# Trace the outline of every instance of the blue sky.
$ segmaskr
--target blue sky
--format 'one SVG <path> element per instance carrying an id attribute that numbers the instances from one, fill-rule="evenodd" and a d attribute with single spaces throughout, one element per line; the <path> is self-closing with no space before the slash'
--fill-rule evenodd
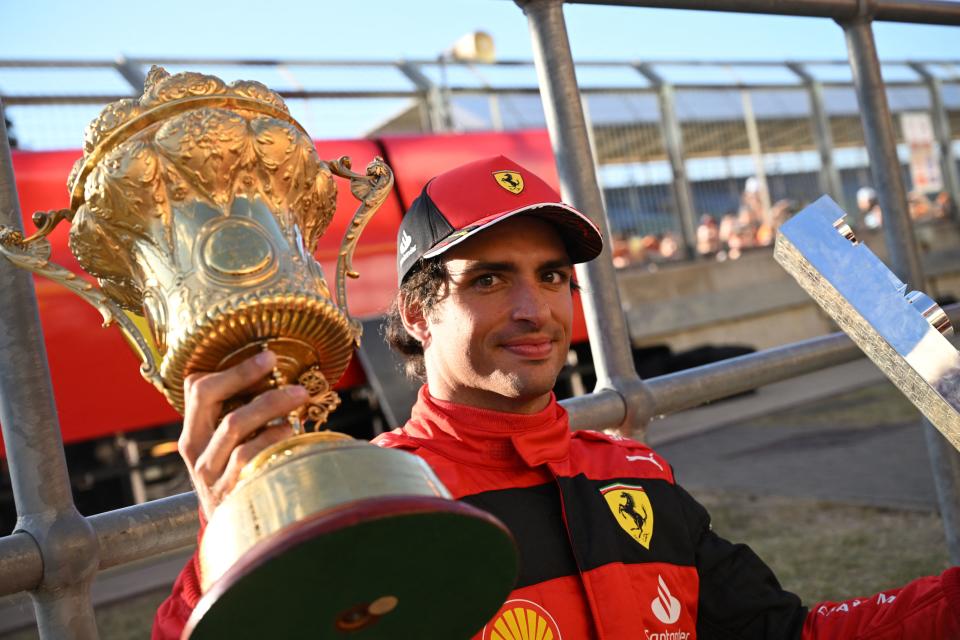
<path id="1" fill-rule="evenodd" d="M 494 37 L 498 60 L 533 58 L 526 17 L 512 0 L 325 0 L 205 2 L 201 0 L 120 1 L 0 0 L 5 29 L 0 41 L 0 59 L 58 59 L 113 60 L 119 56 L 181 58 L 350 60 L 433 60 L 463 34 L 482 29 Z M 566 4 L 565 14 L 574 55 L 579 60 L 844 60 L 847 56 L 842 29 L 827 19 Z M 221 76 L 224 80 L 257 79 L 278 90 L 295 88 L 380 90 L 411 89 L 411 84 L 394 69 L 345 68 L 181 67 L 166 65 L 171 72 L 193 69 Z M 409 99 L 344 99 L 333 105 L 315 101 L 310 109 L 291 104 L 297 118 L 318 138 L 362 136 L 408 105 Z M 113 70 L 0 70 L 0 95 L 69 93 L 124 94 L 132 89 Z M 76 147 L 87 122 L 100 110 L 97 105 L 62 108 L 9 107 L 7 111 L 22 146 L 35 149 Z M 960 59 L 960 27 L 876 23 L 875 31 L 881 59 Z M 660 70 L 670 81 L 744 81 L 797 82 L 786 69 L 701 68 Z M 537 82 L 532 68 L 486 68 L 481 71 L 451 68 L 448 79 L 451 84 L 477 85 L 478 79 L 498 86 L 532 86 Z M 636 86 L 645 84 L 635 70 L 621 68 L 615 72 L 581 67 L 578 73 L 581 85 Z M 850 80 L 847 67 L 827 67 L 817 74 L 823 79 Z M 887 67 L 884 71 L 888 80 L 917 78 L 908 68 Z M 960 80 L 960 64 L 939 72 Z M 441 81 L 437 67 L 422 67 L 435 82 Z"/>
<path id="2" fill-rule="evenodd" d="M 166 0 L 160 2 L 1 0 L 5 27 L 0 43 L 0 58 L 113 58 L 121 53 L 130 56 L 177 56 L 339 58 L 433 58 L 462 34 L 479 28 L 493 34 L 500 58 L 528 58 L 532 55 L 525 17 L 515 3 L 505 0 L 312 0 L 301 2 Z M 565 13 L 575 55 L 584 59 L 663 58 L 702 59 L 845 58 L 846 52 L 841 29 L 830 20 L 771 16 L 578 5 L 566 5 Z M 880 23 L 874 26 L 881 58 L 960 58 L 960 28 Z"/>

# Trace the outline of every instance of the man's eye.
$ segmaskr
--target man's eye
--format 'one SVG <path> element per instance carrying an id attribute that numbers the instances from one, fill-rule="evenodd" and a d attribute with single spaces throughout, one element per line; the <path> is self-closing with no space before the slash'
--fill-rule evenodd
<path id="1" fill-rule="evenodd" d="M 498 282 L 497 276 L 493 274 L 485 274 L 480 276 L 474 280 L 474 284 L 480 287 L 490 287 L 494 285 Z"/>
<path id="2" fill-rule="evenodd" d="M 565 282 L 569 279 L 569 275 L 565 272 L 556 270 L 544 272 L 543 278 L 544 282 L 555 284 L 560 284 Z"/>

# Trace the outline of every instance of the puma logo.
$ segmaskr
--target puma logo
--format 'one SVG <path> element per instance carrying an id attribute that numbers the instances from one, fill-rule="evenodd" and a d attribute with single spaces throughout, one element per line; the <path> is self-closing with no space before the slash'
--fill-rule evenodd
<path id="1" fill-rule="evenodd" d="M 649 462 L 653 464 L 659 469 L 663 472 L 663 468 L 659 462 L 655 458 L 655 454 L 653 453 L 643 455 L 630 455 L 626 456 L 626 460 L 631 462 L 640 461 L 644 461 Z"/>

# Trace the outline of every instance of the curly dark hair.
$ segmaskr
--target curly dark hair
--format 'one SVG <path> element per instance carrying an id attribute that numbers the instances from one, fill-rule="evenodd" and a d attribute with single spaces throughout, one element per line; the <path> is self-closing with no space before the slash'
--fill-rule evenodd
<path id="1" fill-rule="evenodd" d="M 428 313 L 446 296 L 448 281 L 448 271 L 440 256 L 419 260 L 409 272 L 399 289 L 399 294 L 394 300 L 386 316 L 383 327 L 383 333 L 388 345 L 404 358 L 404 371 L 409 378 L 425 382 L 426 376 L 424 353 L 421 343 L 407 332 L 402 321 L 399 307 L 401 299 L 405 304 L 419 306 L 424 314 Z"/>

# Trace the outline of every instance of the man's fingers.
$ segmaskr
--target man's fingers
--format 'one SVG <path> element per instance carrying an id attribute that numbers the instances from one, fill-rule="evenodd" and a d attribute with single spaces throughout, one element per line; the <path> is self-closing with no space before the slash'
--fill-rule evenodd
<path id="1" fill-rule="evenodd" d="M 185 405 L 184 427 L 178 445 L 181 455 L 189 465 L 193 465 L 208 446 L 221 411 L 223 401 L 248 388 L 265 377 L 276 364 L 276 356 L 273 352 L 265 351 L 229 369 L 215 373 L 193 374 L 187 377 L 184 383 Z"/>
<path id="2" fill-rule="evenodd" d="M 207 403 L 216 402 L 220 403 L 243 391 L 264 378 L 272 370 L 276 363 L 276 355 L 270 351 L 264 351 L 228 369 L 218 372 L 200 375 L 190 375 L 185 382 L 185 394 L 190 399 Z"/>
<path id="3" fill-rule="evenodd" d="M 178 448 L 189 469 L 204 511 L 209 514 L 212 509 L 235 484 L 241 468 L 254 455 L 271 444 L 291 435 L 291 429 L 286 424 L 259 430 L 271 420 L 285 416 L 307 402 L 309 394 L 301 387 L 297 386 L 271 390 L 257 396 L 254 400 L 226 416 L 217 428 L 224 402 L 263 381 L 276 365 L 277 357 L 273 352 L 265 351 L 221 372 L 189 375 L 184 384 L 185 404 L 184 427 L 178 443 Z"/>
<path id="4" fill-rule="evenodd" d="M 233 452 L 244 444 L 253 433 L 273 419 L 283 417 L 304 404 L 309 397 L 305 389 L 299 386 L 290 386 L 263 393 L 250 402 L 227 415 L 214 432 L 207 446 L 197 461 L 196 472 L 209 484 L 213 484 L 223 473 Z M 281 425 L 288 435 L 292 434 L 288 425 Z"/>

